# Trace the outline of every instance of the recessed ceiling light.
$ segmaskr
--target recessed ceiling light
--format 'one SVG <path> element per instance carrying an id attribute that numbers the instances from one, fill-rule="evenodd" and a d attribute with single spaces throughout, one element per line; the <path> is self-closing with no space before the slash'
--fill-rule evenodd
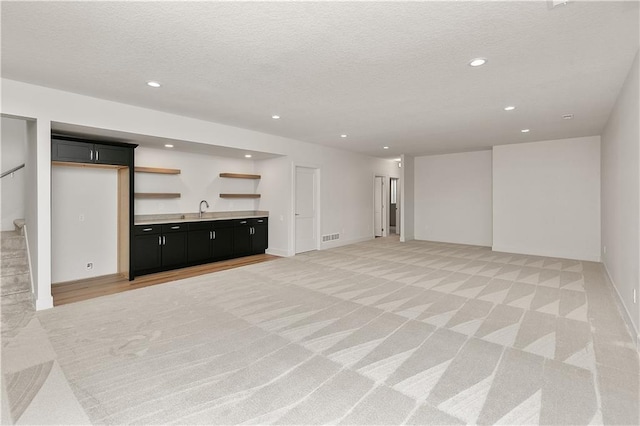
<path id="1" fill-rule="evenodd" d="M 521 131 L 522 133 L 526 133 L 530 132 L 530 129 L 522 129 Z"/>
<path id="2" fill-rule="evenodd" d="M 340 137 L 342 138 L 346 138 L 347 136 L 347 134 L 341 134 Z"/>
<path id="3" fill-rule="evenodd" d="M 481 66 L 485 64 L 488 61 L 484 58 L 476 58 L 469 62 L 469 64 L 470 66 L 475 67 Z"/>
<path id="4" fill-rule="evenodd" d="M 574 115 L 572 114 L 566 114 L 561 117 L 565 120 L 569 120 L 574 118 Z"/>
<path id="5" fill-rule="evenodd" d="M 388 148 L 389 150 L 389 146 L 384 146 L 383 149 L 387 150 Z"/>
<path id="6" fill-rule="evenodd" d="M 158 88 L 162 86 L 161 85 L 159 82 L 155 81 L 147 81 L 147 85 L 154 88 Z"/>
<path id="7" fill-rule="evenodd" d="M 280 116 L 278 115 L 272 115 L 272 119 L 276 119 L 274 120 L 280 119 Z"/>
<path id="8" fill-rule="evenodd" d="M 244 157 L 246 158 L 250 158 L 253 156 L 250 154 L 245 154 Z"/>
<path id="9" fill-rule="evenodd" d="M 167 148 L 172 148 L 175 146 L 171 144 L 165 144 L 164 146 Z"/>
<path id="10" fill-rule="evenodd" d="M 507 111 L 511 111 L 516 109 L 516 107 L 514 106 L 508 106 L 504 107 L 504 110 Z"/>

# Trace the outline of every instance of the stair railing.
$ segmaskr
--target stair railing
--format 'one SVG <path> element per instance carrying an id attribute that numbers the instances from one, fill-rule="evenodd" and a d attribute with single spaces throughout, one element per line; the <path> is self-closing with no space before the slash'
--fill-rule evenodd
<path id="1" fill-rule="evenodd" d="M 17 166 L 11 169 L 4 172 L 0 175 L 0 178 L 4 178 L 5 176 L 9 175 L 13 176 L 14 173 L 19 170 L 25 167 L 25 166 L 24 162 L 23 164 Z"/>

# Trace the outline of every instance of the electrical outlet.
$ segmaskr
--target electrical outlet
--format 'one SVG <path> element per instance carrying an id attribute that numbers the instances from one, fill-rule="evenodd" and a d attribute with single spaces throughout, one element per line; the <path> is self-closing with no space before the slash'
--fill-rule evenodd
<path id="1" fill-rule="evenodd" d="M 80 214 L 78 218 L 79 222 L 81 222 L 85 221 L 85 216 L 84 214 Z"/>
<path id="2" fill-rule="evenodd" d="M 92 270 L 93 268 L 93 264 L 94 266 L 93 262 L 88 262 L 86 265 L 86 270 Z"/>

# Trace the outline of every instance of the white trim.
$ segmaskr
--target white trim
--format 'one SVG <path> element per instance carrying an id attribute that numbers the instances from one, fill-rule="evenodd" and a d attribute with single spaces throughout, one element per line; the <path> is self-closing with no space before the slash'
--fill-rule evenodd
<path id="1" fill-rule="evenodd" d="M 604 268 L 611 287 L 612 287 L 616 296 L 616 301 L 618 306 L 618 310 L 623 314 L 622 316 L 625 320 L 629 331 L 632 337 L 635 340 L 636 350 L 640 352 L 640 330 L 638 330 L 632 320 L 632 317 L 626 307 L 615 283 L 612 277 L 606 264 L 607 263 L 602 262 Z"/>
<path id="2" fill-rule="evenodd" d="M 268 248 L 265 252 L 267 254 L 283 257 L 290 257 L 293 255 L 289 254 L 288 250 L 276 249 L 272 248 Z"/>
<path id="3" fill-rule="evenodd" d="M 389 176 L 384 175 L 380 174 L 374 173 L 373 180 L 373 224 L 372 228 L 374 238 L 375 236 L 375 206 L 375 182 L 377 178 L 382 178 L 382 209 L 381 213 L 382 217 L 382 233 L 381 237 L 387 237 L 389 234 L 389 216 L 388 207 L 390 195 L 390 187 Z"/>
<path id="4" fill-rule="evenodd" d="M 496 245 L 492 245 L 492 251 L 508 253 L 529 255 L 565 259 L 597 262 L 601 262 L 601 258 L 600 255 L 590 255 L 571 253 L 559 251 L 548 252 L 550 251 L 540 252 L 533 250 L 523 249 L 515 247 Z"/>
<path id="5" fill-rule="evenodd" d="M 27 258 L 29 269 L 29 278 L 32 296 L 33 297 L 35 298 L 35 293 L 33 277 L 33 273 L 32 262 L 30 252 L 28 236 L 28 231 L 26 223 L 23 226 L 23 235 L 25 239 L 26 250 L 27 254 Z"/>
<path id="6" fill-rule="evenodd" d="M 366 236 L 368 237 L 363 237 L 346 240 L 336 240 L 328 242 L 322 243 L 322 247 L 321 250 L 331 249 L 347 245 L 368 241 L 375 239 L 375 237 L 371 236 Z"/>

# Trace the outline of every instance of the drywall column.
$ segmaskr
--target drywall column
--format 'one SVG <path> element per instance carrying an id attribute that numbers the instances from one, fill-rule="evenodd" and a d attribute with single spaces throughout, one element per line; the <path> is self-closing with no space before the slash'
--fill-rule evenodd
<path id="1" fill-rule="evenodd" d="M 400 241 L 403 242 L 409 241 L 414 239 L 414 213 L 415 176 L 414 169 L 414 156 L 402 155 L 401 158 L 402 169 L 401 186 L 401 228 Z"/>
<path id="2" fill-rule="evenodd" d="M 415 157 L 415 219 L 415 239 L 422 240 L 488 246 L 492 246 L 492 151 L 483 151 Z"/>
<path id="3" fill-rule="evenodd" d="M 25 211 L 25 216 L 31 265 L 32 279 L 36 301 L 36 310 L 48 309 L 53 307 L 53 299 L 51 293 L 51 156 L 51 120 L 38 118 L 38 120 L 29 122 L 27 128 L 26 190 Z"/>
<path id="4" fill-rule="evenodd" d="M 602 205 L 602 256 L 604 265 L 624 308 L 627 322 L 631 329 L 635 329 L 635 336 L 640 342 L 640 274 L 640 110 L 638 94 L 640 90 L 639 79 L 639 58 L 637 53 L 634 62 L 622 88 L 602 135 L 602 183 L 601 187 Z M 634 289 L 636 293 L 636 304 L 633 300 Z"/>

